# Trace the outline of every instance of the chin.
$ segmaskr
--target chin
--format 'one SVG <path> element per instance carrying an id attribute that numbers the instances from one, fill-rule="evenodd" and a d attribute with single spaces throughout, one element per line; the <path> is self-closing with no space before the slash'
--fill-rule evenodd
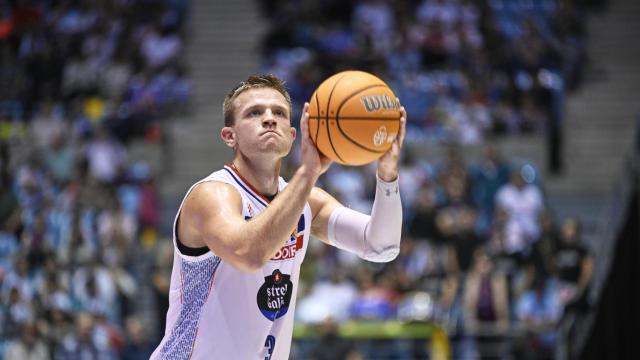
<path id="1" fill-rule="evenodd" d="M 285 148 L 281 146 L 274 144 L 264 144 L 258 147 L 257 156 L 262 157 L 266 156 L 269 157 L 281 158 L 288 155 L 290 148 Z"/>

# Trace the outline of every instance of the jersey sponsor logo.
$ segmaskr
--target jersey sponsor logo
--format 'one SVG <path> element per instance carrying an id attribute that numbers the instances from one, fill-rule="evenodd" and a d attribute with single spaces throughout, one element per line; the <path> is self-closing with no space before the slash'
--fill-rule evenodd
<path id="1" fill-rule="evenodd" d="M 293 289 L 293 285 L 290 279 L 290 275 L 281 273 L 279 269 L 275 269 L 271 275 L 265 277 L 265 282 L 260 288 L 257 295 L 257 304 L 261 312 L 268 320 L 273 321 L 285 315 L 288 311 Z"/>
<path id="2" fill-rule="evenodd" d="M 303 245 L 304 234 L 305 226 L 305 218 L 303 213 L 300 218 L 297 226 L 292 232 L 290 236 L 283 247 L 277 251 L 275 255 L 270 259 L 274 261 L 285 260 L 289 259 L 294 258 L 298 250 L 302 249 Z"/>

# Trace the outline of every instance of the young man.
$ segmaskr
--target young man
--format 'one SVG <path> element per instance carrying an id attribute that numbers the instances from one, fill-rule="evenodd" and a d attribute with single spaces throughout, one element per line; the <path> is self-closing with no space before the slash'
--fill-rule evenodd
<path id="1" fill-rule="evenodd" d="M 379 262 L 391 261 L 398 255 L 401 235 L 402 211 L 398 186 L 398 171 L 401 146 L 404 138 L 406 113 L 402 107 L 401 130 L 392 147 L 378 162 L 376 194 L 371 216 L 343 207 L 334 197 L 314 186 L 319 176 L 327 170 L 331 161 L 319 153 L 308 134 L 308 104 L 304 105 L 300 125 L 301 135 L 301 164 L 288 184 L 279 176 L 282 159 L 288 154 L 297 135 L 291 123 L 291 100 L 280 79 L 270 75 L 250 77 L 231 91 L 225 99 L 223 106 L 225 126 L 221 131 L 221 138 L 234 152 L 233 161 L 191 187 L 177 213 L 174 225 L 174 242 L 175 250 L 165 335 L 151 359 L 288 359 L 290 349 L 299 272 L 311 234 L 326 243 L 357 254 L 363 259 Z"/>

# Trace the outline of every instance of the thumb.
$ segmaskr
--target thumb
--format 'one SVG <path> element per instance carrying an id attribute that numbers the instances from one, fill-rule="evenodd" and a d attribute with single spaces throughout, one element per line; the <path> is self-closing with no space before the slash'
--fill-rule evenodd
<path id="1" fill-rule="evenodd" d="M 301 137 L 302 141 L 308 140 L 310 136 L 309 133 L 309 112 L 308 114 L 309 103 L 305 102 L 302 113 L 300 123 Z"/>

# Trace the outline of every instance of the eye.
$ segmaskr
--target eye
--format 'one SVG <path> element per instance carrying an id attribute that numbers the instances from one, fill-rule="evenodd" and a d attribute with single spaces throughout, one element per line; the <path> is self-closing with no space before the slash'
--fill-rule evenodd
<path id="1" fill-rule="evenodd" d="M 258 109 L 253 109 L 249 111 L 248 115 L 251 117 L 259 116 L 261 115 L 261 111 Z"/>
<path id="2" fill-rule="evenodd" d="M 276 116 L 286 117 L 286 115 L 284 111 L 280 110 L 275 110 L 274 113 Z"/>

